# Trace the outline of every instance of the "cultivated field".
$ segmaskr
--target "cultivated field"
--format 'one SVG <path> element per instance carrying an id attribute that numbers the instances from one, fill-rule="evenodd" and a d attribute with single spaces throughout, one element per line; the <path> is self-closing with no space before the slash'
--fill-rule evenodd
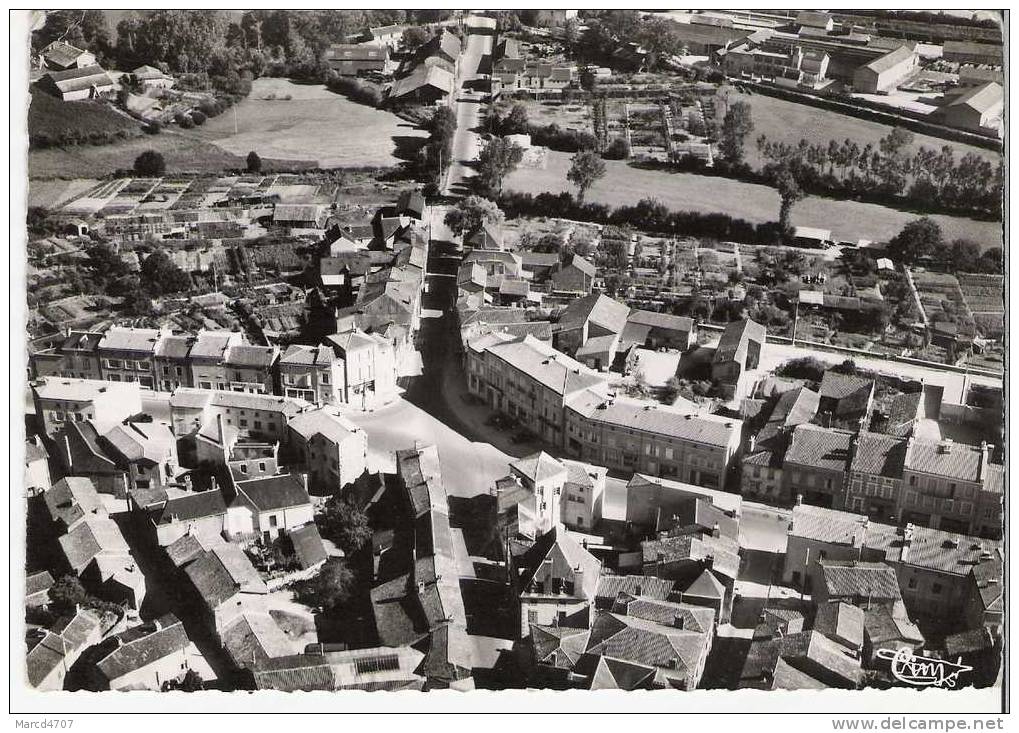
<path id="1" fill-rule="evenodd" d="M 746 153 L 748 162 L 755 168 L 764 164 L 757 150 L 755 139 L 763 133 L 771 140 L 796 144 L 802 137 L 812 143 L 826 143 L 831 139 L 842 141 L 848 138 L 856 142 L 861 148 L 870 142 L 877 150 L 878 142 L 891 131 L 889 126 L 823 109 L 771 97 L 761 94 L 748 94 L 732 91 L 728 102 L 745 101 L 751 105 L 754 129 L 747 139 Z M 914 133 L 914 148 L 924 146 L 938 150 L 947 145 L 954 149 L 957 162 L 967 153 L 973 152 L 995 162 L 1000 161 L 1000 155 L 992 151 L 939 138 Z M 723 114 L 724 107 L 720 107 L 719 114 Z"/>
<path id="2" fill-rule="evenodd" d="M 400 163 L 397 148 L 413 149 L 417 138 L 423 138 L 425 133 L 390 113 L 353 102 L 318 85 L 298 84 L 280 78 L 262 78 L 255 81 L 250 96 L 233 110 L 229 110 L 192 131 L 197 138 L 214 144 L 228 153 L 244 157 L 252 149 L 262 157 L 312 162 L 321 167 L 388 167 Z"/>
<path id="3" fill-rule="evenodd" d="M 621 161 L 606 161 L 607 174 L 588 192 L 588 200 L 610 205 L 633 204 L 646 197 L 655 197 L 672 209 L 724 213 L 755 222 L 775 221 L 778 215 L 779 197 L 773 188 L 729 179 L 635 168 Z M 836 239 L 886 241 L 906 224 L 921 215 L 874 204 L 809 197 L 795 205 L 792 216 L 793 224 L 831 229 Z M 570 154 L 548 151 L 545 169 L 518 170 L 506 181 L 506 188 L 530 193 L 574 191 L 565 178 L 570 165 Z M 979 244 L 983 249 L 1002 245 L 1001 223 L 977 221 L 958 217 L 934 215 L 947 240 L 966 237 Z"/>

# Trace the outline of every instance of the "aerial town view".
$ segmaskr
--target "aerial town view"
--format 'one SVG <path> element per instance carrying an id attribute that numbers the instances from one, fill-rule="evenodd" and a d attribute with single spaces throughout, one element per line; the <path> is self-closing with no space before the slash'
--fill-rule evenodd
<path id="1" fill-rule="evenodd" d="M 23 617 L 25 646 L 11 656 L 28 690 L 204 692 L 623 690 L 717 691 L 860 690 L 888 695 L 926 685 L 954 694 L 1003 686 L 1006 515 L 1004 165 L 1007 14 L 1002 11 L 786 10 L 73 10 L 27 11 L 27 199 L 25 273 L 24 387 L 11 385 L 17 421 L 24 411 L 24 485 L 10 487 L 24 527 Z"/>

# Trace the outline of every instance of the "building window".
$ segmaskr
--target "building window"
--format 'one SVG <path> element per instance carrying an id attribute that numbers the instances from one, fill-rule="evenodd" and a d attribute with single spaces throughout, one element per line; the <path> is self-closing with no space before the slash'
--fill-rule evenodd
<path id="1" fill-rule="evenodd" d="M 942 584 L 936 582 L 932 584 L 931 589 L 932 593 L 936 595 L 940 595 L 943 590 Z"/>
<path id="2" fill-rule="evenodd" d="M 276 528 L 277 526 L 277 518 L 274 514 L 269 517 L 269 524 L 270 528 Z"/>
<path id="3" fill-rule="evenodd" d="M 915 589 L 917 586 L 917 582 L 916 578 L 911 578 L 908 580 L 907 587 L 910 589 Z"/>
<path id="4" fill-rule="evenodd" d="M 527 615 L 528 623 L 533 624 L 538 623 L 538 612 L 535 610 L 528 610 Z"/>
<path id="5" fill-rule="evenodd" d="M 265 472 L 266 470 L 266 463 L 264 462 L 260 462 L 259 461 L 258 466 L 260 472 Z"/>
<path id="6" fill-rule="evenodd" d="M 248 473 L 248 468 L 247 464 L 241 464 L 239 468 L 241 473 L 247 475 Z"/>

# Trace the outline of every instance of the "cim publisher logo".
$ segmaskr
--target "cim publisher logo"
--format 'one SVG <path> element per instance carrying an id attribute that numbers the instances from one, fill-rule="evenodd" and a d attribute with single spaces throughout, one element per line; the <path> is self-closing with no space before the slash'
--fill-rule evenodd
<path id="1" fill-rule="evenodd" d="M 931 686 L 951 689 L 956 687 L 960 673 L 971 671 L 973 668 L 961 663 L 961 656 L 956 662 L 916 655 L 908 648 L 898 650 L 878 649 L 876 657 L 890 661 L 892 675 L 906 684 L 923 687 Z"/>

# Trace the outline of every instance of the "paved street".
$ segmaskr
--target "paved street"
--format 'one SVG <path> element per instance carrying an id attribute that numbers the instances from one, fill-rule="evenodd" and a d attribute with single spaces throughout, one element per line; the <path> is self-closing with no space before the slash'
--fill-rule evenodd
<path id="1" fill-rule="evenodd" d="M 415 443 L 433 443 L 437 446 L 446 490 L 450 496 L 470 497 L 486 491 L 493 486 L 495 480 L 507 474 L 510 457 L 493 446 L 471 441 L 433 416 L 406 400 L 402 399 L 382 409 L 371 413 L 349 412 L 350 419 L 364 429 L 368 436 L 371 468 L 395 473 L 395 450 L 414 447 Z"/>
<path id="2" fill-rule="evenodd" d="M 481 95 L 469 92 L 470 82 L 478 77 L 477 72 L 481 59 L 492 51 L 493 37 L 489 35 L 479 35 L 473 34 L 468 36 L 465 52 L 461 60 L 461 88 L 456 91 L 457 99 L 455 106 L 457 121 L 457 129 L 453 144 L 453 160 L 449 173 L 445 193 L 464 194 L 470 190 L 469 180 L 474 174 L 471 164 L 476 158 L 481 146 L 481 137 L 475 130 L 481 123 L 481 115 L 484 105 L 481 100 Z"/>

